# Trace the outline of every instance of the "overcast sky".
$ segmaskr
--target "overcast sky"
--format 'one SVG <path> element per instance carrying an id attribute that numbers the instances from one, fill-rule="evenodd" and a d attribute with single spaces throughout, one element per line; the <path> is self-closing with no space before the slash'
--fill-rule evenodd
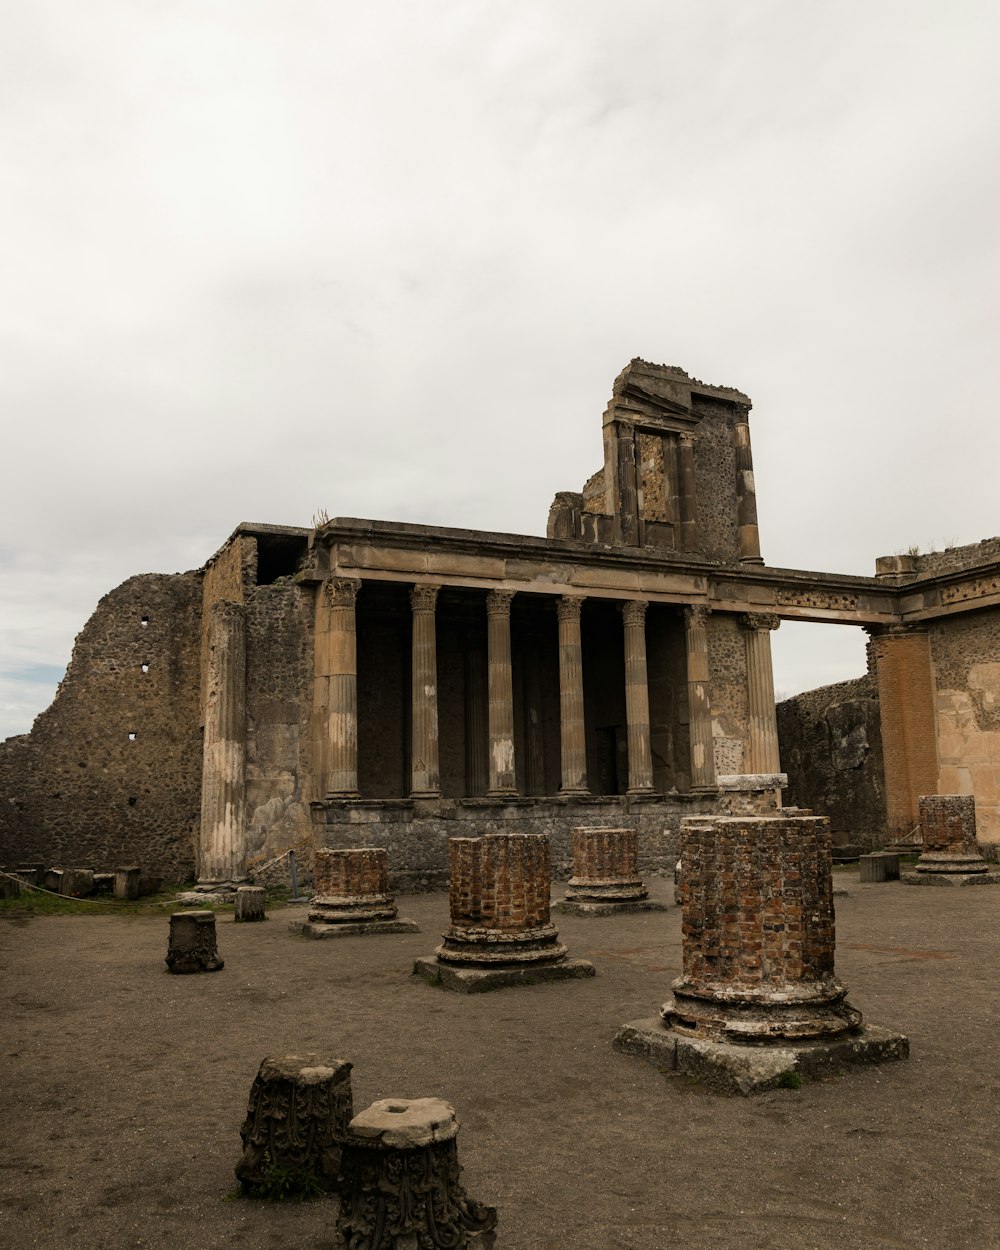
<path id="1" fill-rule="evenodd" d="M 0 601 L 0 736 L 25 731 L 50 700 L 78 633 L 103 593 L 134 573 L 200 567 L 241 520 L 308 526 L 314 511 L 540 534 L 555 490 L 578 489 L 602 461 L 600 420 L 615 374 L 637 355 L 749 393 L 763 554 L 770 565 L 872 574 L 876 554 L 977 540 L 998 533 L 998 386 L 1000 7 L 991 0 L 365 0 L 36 0 L 0 10 L 0 411 L 4 415 Z M 861 630 L 785 625 L 774 638 L 776 684 L 785 694 L 863 672 Z"/>

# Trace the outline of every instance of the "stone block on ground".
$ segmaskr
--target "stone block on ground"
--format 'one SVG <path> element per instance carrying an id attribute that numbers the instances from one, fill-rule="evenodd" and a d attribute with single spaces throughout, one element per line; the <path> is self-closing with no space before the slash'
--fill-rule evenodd
<path id="1" fill-rule="evenodd" d="M 170 918 L 169 941 L 166 963 L 169 971 L 176 974 L 191 974 L 216 971 L 223 968 L 224 962 L 218 955 L 216 936 L 215 916 L 213 912 L 203 909 L 176 911 Z"/>
<path id="2" fill-rule="evenodd" d="M 64 896 L 77 898 L 86 897 L 92 894 L 94 889 L 94 874 L 92 870 L 86 869 L 65 869 L 62 873 L 60 884 L 60 891 Z"/>
<path id="3" fill-rule="evenodd" d="M 887 865 L 884 857 L 876 854 L 868 854 L 859 857 L 860 883 L 880 883 L 887 881 Z"/>
<path id="4" fill-rule="evenodd" d="M 234 922 L 250 922 L 263 921 L 266 917 L 265 913 L 266 893 L 264 887 L 254 886 L 241 886 L 236 890 Z"/>
<path id="5" fill-rule="evenodd" d="M 136 900 L 139 896 L 141 869 L 137 866 L 127 866 L 116 869 L 114 877 L 114 897 L 123 900 Z"/>

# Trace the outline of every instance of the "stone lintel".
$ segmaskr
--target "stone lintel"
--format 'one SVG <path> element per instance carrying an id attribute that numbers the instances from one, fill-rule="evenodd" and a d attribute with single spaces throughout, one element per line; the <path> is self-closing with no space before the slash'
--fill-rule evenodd
<path id="1" fill-rule="evenodd" d="M 723 1093 L 745 1095 L 761 1093 L 788 1083 L 790 1078 L 815 1078 L 840 1074 L 849 1067 L 906 1059 L 909 1055 L 909 1042 L 907 1036 L 874 1026 L 864 1025 L 857 1032 L 827 1040 L 748 1046 L 684 1037 L 665 1027 L 658 1017 L 633 1021 L 621 1026 L 612 1043 L 617 1050 L 643 1058 L 664 1070 L 696 1078 L 707 1087 Z"/>
<path id="2" fill-rule="evenodd" d="M 982 871 L 970 873 L 944 872 L 940 873 L 923 871 L 901 873 L 900 880 L 903 884 L 922 886 L 934 886 L 957 887 L 977 885 L 1000 884 L 1000 871 Z"/>
<path id="3" fill-rule="evenodd" d="M 314 939 L 324 939 L 363 935 L 409 933 L 420 932 L 419 927 L 414 920 L 402 919 L 361 922 L 331 923 L 300 921 L 289 922 L 289 932 L 298 936 Z"/>
<path id="4" fill-rule="evenodd" d="M 557 963 L 531 965 L 523 967 L 502 966 L 489 968 L 458 967 L 440 962 L 434 955 L 416 959 L 412 971 L 431 984 L 460 993 L 476 993 L 496 989 L 532 985 L 544 982 L 569 979 L 573 980 L 594 976 L 597 970 L 591 962 L 579 959 L 565 959 Z"/>

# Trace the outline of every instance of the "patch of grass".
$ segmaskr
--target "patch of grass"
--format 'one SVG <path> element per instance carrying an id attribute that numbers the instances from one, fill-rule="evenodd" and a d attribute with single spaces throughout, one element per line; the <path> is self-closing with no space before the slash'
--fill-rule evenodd
<path id="1" fill-rule="evenodd" d="M 184 886 L 173 885 L 162 889 L 154 895 L 144 896 L 136 900 L 123 900 L 107 895 L 76 898 L 24 888 L 17 897 L 0 899 L 0 918 L 20 918 L 49 915 L 116 915 L 169 914 L 186 906 L 177 901 L 175 896 Z"/>
<path id="2" fill-rule="evenodd" d="M 271 1202 L 297 1201 L 302 1202 L 315 1200 L 325 1193 L 324 1186 L 316 1174 L 306 1169 L 293 1168 L 278 1164 L 265 1155 L 267 1161 L 262 1182 L 257 1185 L 243 1185 L 237 1193 L 241 1196 Z"/>
<path id="3" fill-rule="evenodd" d="M 796 1090 L 802 1088 L 803 1080 L 801 1075 L 793 1071 L 787 1071 L 782 1073 L 778 1080 L 777 1085 L 778 1088 L 791 1089 Z"/>

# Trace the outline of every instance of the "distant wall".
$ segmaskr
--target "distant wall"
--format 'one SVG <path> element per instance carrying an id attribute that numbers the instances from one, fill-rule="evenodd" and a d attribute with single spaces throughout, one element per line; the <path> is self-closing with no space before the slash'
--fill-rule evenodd
<path id="1" fill-rule="evenodd" d="M 133 577 L 104 597 L 76 640 L 70 664 L 51 706 L 36 719 L 31 733 L 0 742 L 0 862 L 46 861 L 51 866 L 85 866 L 107 871 L 130 861 L 169 879 L 186 879 L 193 871 L 200 802 L 201 753 L 198 659 L 202 593 L 200 572 Z"/>
<path id="2" fill-rule="evenodd" d="M 834 833 L 846 834 L 863 845 L 877 845 L 884 840 L 886 813 L 882 747 L 877 688 L 874 675 L 820 688 L 780 702 L 776 707 L 781 765 L 790 782 L 784 796 L 784 804 L 805 807 L 830 818 Z"/>

